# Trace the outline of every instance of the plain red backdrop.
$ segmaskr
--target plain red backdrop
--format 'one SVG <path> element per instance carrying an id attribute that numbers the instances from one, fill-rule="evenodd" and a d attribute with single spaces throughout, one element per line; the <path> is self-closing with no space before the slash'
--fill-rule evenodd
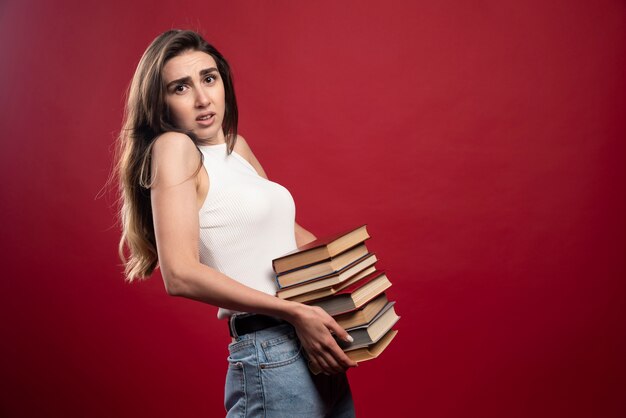
<path id="1" fill-rule="evenodd" d="M 2 263 L 0 306 L 2 320 L 0 416 L 7 417 L 221 417 L 228 336 L 213 307 L 166 296 L 159 275 L 141 284 L 126 285 L 116 253 L 118 236 L 112 195 L 97 199 L 110 171 L 114 139 L 120 127 L 124 93 L 142 51 L 157 34 L 172 27 L 197 28 L 226 55 L 234 68 L 241 118 L 240 128 L 272 179 L 288 187 L 296 199 L 299 222 L 320 236 L 359 222 L 369 224 L 371 246 L 388 272 L 401 318 L 398 338 L 381 358 L 349 372 L 359 416 L 482 417 L 622 417 L 626 415 L 626 115 L 626 5 L 619 1 L 316 1 L 183 1 L 161 4 L 150 1 L 6 0 L 0 3 L 0 76 Z"/>

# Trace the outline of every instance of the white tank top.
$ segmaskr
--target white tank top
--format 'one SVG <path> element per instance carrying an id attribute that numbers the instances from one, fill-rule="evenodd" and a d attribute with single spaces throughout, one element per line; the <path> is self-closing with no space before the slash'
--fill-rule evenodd
<path id="1" fill-rule="evenodd" d="M 200 227 L 199 242 L 199 251 L 200 261 L 243 284 L 268 294 L 275 295 L 277 287 L 272 266 L 272 260 L 296 248 L 294 225 L 295 219 L 295 206 L 292 196 L 286 188 L 259 175 L 251 164 L 235 151 L 228 156 L 225 143 L 199 147 L 204 157 L 204 165 L 209 177 L 209 192 L 199 212 Z M 235 312 L 219 307 L 218 318 L 227 318 Z"/>

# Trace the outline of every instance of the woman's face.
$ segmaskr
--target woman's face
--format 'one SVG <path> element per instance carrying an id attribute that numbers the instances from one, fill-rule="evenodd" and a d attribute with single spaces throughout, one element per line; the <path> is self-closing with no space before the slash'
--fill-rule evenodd
<path id="1" fill-rule="evenodd" d="M 163 76 L 165 83 L 165 98 L 173 123 L 179 128 L 193 132 L 203 144 L 213 144 L 225 142 L 222 127 L 225 110 L 225 95 L 223 82 L 218 71 L 214 58 L 209 54 L 199 51 L 188 51 L 169 60 L 165 65 L 163 71 Z"/>

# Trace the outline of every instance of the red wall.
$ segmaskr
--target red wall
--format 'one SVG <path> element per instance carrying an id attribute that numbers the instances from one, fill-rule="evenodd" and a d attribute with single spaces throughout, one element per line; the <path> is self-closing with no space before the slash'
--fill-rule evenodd
<path id="1" fill-rule="evenodd" d="M 320 236 L 357 223 L 369 223 L 371 243 L 394 284 L 391 292 L 401 316 L 398 338 L 380 359 L 349 372 L 359 416 L 480 417 L 622 417 L 626 415 L 626 143 L 626 5 L 617 1 L 397 1 L 393 2 L 183 1 L 160 6 L 153 1 L 66 1 L 6 0 L 0 3 L 0 80 L 2 267 L 0 306 L 2 321 L 0 414 L 4 417 L 179 417 L 221 416 L 228 336 L 213 307 L 166 296 L 159 276 L 141 284 L 125 285 L 116 252 L 119 233 L 114 221 L 113 197 L 97 198 L 109 174 L 113 141 L 120 126 L 124 92 L 144 47 L 160 32 L 172 27 L 199 28 L 230 60 L 235 72 L 243 132 L 272 179 L 288 187 L 296 199 L 299 222 Z"/>

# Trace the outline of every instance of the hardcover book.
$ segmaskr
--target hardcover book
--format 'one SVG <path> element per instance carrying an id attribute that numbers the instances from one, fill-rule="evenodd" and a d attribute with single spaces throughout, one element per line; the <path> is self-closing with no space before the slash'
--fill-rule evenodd
<path id="1" fill-rule="evenodd" d="M 378 357 L 388 346 L 394 338 L 398 331 L 391 329 L 377 342 L 368 346 L 346 352 L 347 356 L 354 361 L 359 362 L 370 360 Z"/>
<path id="2" fill-rule="evenodd" d="M 335 320 L 342 328 L 347 329 L 365 325 L 372 321 L 374 317 L 382 311 L 389 301 L 385 293 L 383 293 L 374 299 L 366 304 L 361 308 L 354 311 L 342 314 L 334 317 Z"/>
<path id="3" fill-rule="evenodd" d="M 376 271 L 338 292 L 334 295 L 317 301 L 310 302 L 311 305 L 319 306 L 332 316 L 358 309 L 390 287 L 391 283 L 384 272 Z"/>
<path id="4" fill-rule="evenodd" d="M 274 271 L 278 274 L 329 259 L 361 243 L 370 237 L 366 228 L 366 224 L 344 232 L 326 237 L 318 239 L 274 260 L 273 265 Z"/>
<path id="5" fill-rule="evenodd" d="M 338 284 L 327 288 L 317 290 L 289 298 L 289 300 L 302 303 L 305 303 L 330 296 L 362 279 L 368 275 L 376 271 L 375 266 L 370 266 L 363 270 L 344 282 Z"/>
<path id="6" fill-rule="evenodd" d="M 291 286 L 323 276 L 335 273 L 369 254 L 365 244 L 360 244 L 328 260 L 276 275 L 276 277 L 279 287 L 283 288 Z"/>
<path id="7" fill-rule="evenodd" d="M 279 290 L 276 295 L 282 299 L 287 299 L 291 297 L 316 290 L 333 286 L 346 281 L 356 274 L 368 267 L 373 266 L 377 260 L 375 254 L 372 253 L 363 259 L 343 269 L 339 272 L 294 286 Z"/>
<path id="8" fill-rule="evenodd" d="M 353 343 L 349 343 L 342 341 L 337 341 L 344 351 L 348 351 L 370 345 L 381 339 L 396 323 L 401 318 L 396 314 L 393 306 L 396 302 L 389 302 L 383 309 L 369 324 L 349 329 L 346 330 L 353 339 Z"/>

